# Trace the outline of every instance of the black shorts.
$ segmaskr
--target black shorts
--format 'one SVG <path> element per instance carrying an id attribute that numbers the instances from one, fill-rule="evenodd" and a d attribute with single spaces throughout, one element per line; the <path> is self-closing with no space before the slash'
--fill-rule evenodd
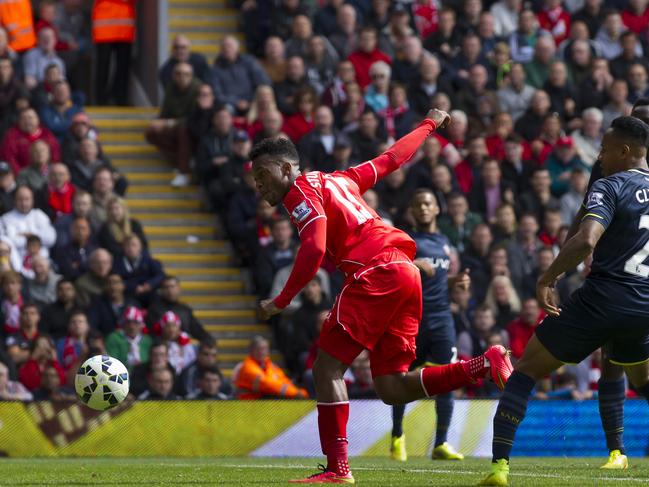
<path id="1" fill-rule="evenodd" d="M 416 343 L 416 358 L 412 368 L 416 368 L 425 365 L 441 365 L 451 363 L 457 356 L 455 327 L 451 314 L 442 314 L 428 315 L 424 314 L 420 325 Z"/>
<path id="2" fill-rule="evenodd" d="M 562 308 L 561 314 L 557 317 L 547 316 L 537 328 L 535 333 L 538 339 L 555 358 L 566 363 L 576 364 L 582 361 L 597 349 L 605 345 L 611 362 L 622 365 L 630 365 L 644 362 L 649 359 L 649 317 L 638 314 L 623 314 L 616 310 L 607 309 L 606 303 L 602 303 L 592 299 L 582 288 L 576 291 Z"/>

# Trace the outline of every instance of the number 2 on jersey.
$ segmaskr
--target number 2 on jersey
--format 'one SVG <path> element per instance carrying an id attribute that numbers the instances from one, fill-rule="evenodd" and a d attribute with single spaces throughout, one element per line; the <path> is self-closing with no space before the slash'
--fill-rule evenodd
<path id="1" fill-rule="evenodd" d="M 626 261 L 624 268 L 624 272 L 646 278 L 649 277 L 649 265 L 643 264 L 643 263 L 649 255 L 649 240 L 643 247 L 643 248 Z M 639 229 L 644 229 L 649 230 L 649 215 L 642 215 L 639 224 Z"/>

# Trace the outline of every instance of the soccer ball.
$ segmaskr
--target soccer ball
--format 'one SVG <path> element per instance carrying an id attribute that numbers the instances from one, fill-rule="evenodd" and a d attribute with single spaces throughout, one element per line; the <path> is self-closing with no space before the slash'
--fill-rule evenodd
<path id="1" fill-rule="evenodd" d="M 122 402 L 126 397 L 129 391 L 129 375 L 127 369 L 118 359 L 105 355 L 96 355 L 85 361 L 78 370 L 75 379 L 75 389 L 80 400 L 90 408 L 103 411 L 111 408 Z"/>

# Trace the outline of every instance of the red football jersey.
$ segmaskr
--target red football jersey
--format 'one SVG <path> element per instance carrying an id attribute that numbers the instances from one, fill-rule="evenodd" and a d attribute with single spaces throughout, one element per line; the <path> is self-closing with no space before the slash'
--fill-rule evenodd
<path id="1" fill-rule="evenodd" d="M 284 199 L 284 204 L 299 232 L 318 218 L 325 218 L 327 223 L 327 235 L 326 242 L 327 254 L 341 270 L 357 268 L 366 264 L 384 248 L 397 247 L 413 258 L 416 251 L 416 244 L 406 233 L 387 224 L 362 199 L 361 194 L 375 184 L 376 172 L 372 160 L 353 168 L 328 174 L 315 171 L 304 174 L 297 178 L 293 187 Z"/>

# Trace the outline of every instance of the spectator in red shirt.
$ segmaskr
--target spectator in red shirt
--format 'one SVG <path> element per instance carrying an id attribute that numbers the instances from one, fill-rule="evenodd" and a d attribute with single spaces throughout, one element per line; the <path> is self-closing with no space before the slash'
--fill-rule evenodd
<path id="1" fill-rule="evenodd" d="M 49 167 L 48 182 L 48 195 L 47 202 L 54 219 L 63 214 L 71 214 L 73 206 L 72 203 L 76 189 L 70 182 L 70 172 L 65 164 L 59 163 L 54 163 Z"/>
<path id="2" fill-rule="evenodd" d="M 316 107 L 316 102 L 315 93 L 309 87 L 298 91 L 294 97 L 294 105 L 296 112 L 285 120 L 282 131 L 290 138 L 293 143 L 297 144 L 303 136 L 315 127 L 313 117 Z"/>
<path id="3" fill-rule="evenodd" d="M 383 61 L 390 65 L 391 61 L 389 56 L 378 49 L 378 40 L 376 30 L 372 27 L 364 27 L 361 32 L 358 49 L 351 54 L 348 59 L 353 63 L 356 74 L 356 79 L 358 83 L 363 89 L 370 84 L 371 80 L 369 74 L 370 67 L 377 61 Z"/>
<path id="4" fill-rule="evenodd" d="M 61 384 L 65 382 L 64 371 L 58 361 L 55 347 L 50 337 L 46 336 L 39 336 L 32 344 L 30 351 L 30 358 L 19 370 L 19 381 L 31 391 L 33 391 L 41 386 L 41 381 L 45 370 L 49 367 L 53 367 L 57 370 Z"/>
<path id="5" fill-rule="evenodd" d="M 568 38 L 570 29 L 570 15 L 567 11 L 563 9 L 562 0 L 545 0 L 543 8 L 537 15 L 538 21 L 541 28 L 550 32 L 554 39 L 557 46 L 563 41 Z"/>
<path id="6" fill-rule="evenodd" d="M 41 127 L 39 118 L 35 110 L 31 108 L 27 108 L 20 112 L 17 123 L 8 130 L 1 144 L 2 149 L 0 149 L 2 158 L 10 164 L 15 174 L 30 164 L 29 149 L 32 143 L 38 140 L 43 140 L 50 148 L 51 156 L 52 160 L 59 161 L 61 157 L 59 143 L 51 132 L 46 127 Z"/>
<path id="7" fill-rule="evenodd" d="M 560 210 L 557 208 L 546 208 L 543 219 L 543 227 L 539 235 L 539 240 L 546 246 L 554 246 L 558 244 L 559 235 L 562 223 Z"/>
<path id="8" fill-rule="evenodd" d="M 461 162 L 455 166 L 454 171 L 460 189 L 463 193 L 467 194 L 471 192 L 475 178 L 482 165 L 488 156 L 488 151 L 484 136 L 478 136 L 468 141 L 467 146 L 467 157 Z"/>
<path id="9" fill-rule="evenodd" d="M 509 335 L 510 347 L 513 357 L 519 359 L 522 355 L 527 343 L 534 333 L 536 327 L 545 316 L 545 312 L 541 310 L 535 298 L 528 298 L 523 301 L 520 316 L 507 325 L 506 330 Z"/>
<path id="10" fill-rule="evenodd" d="M 30 357 L 30 348 L 39 335 L 38 330 L 40 315 L 37 305 L 33 303 L 23 305 L 20 311 L 19 326 L 19 330 L 6 338 L 6 349 L 13 362 L 17 366 L 23 365 Z"/>
<path id="11" fill-rule="evenodd" d="M 627 7 L 623 10 L 621 15 L 623 23 L 629 30 L 637 34 L 639 34 L 649 26 L 649 9 L 647 0 L 629 0 Z"/>

